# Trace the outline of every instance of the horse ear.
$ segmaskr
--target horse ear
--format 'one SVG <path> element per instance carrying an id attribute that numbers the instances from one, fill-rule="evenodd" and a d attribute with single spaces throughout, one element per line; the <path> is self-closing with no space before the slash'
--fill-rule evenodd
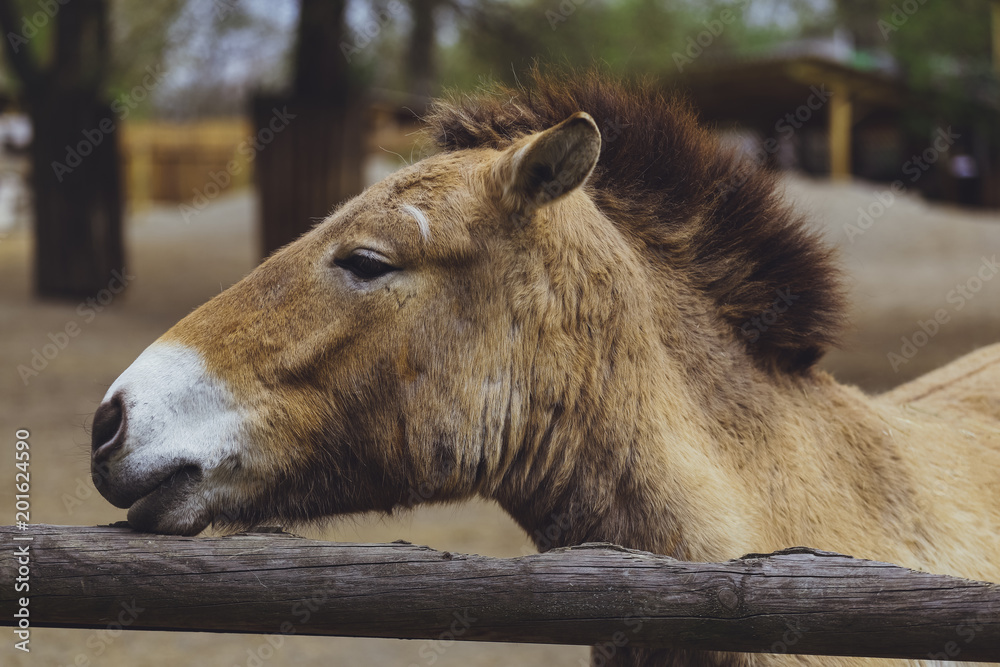
<path id="1" fill-rule="evenodd" d="M 600 131 L 590 114 L 578 112 L 553 127 L 529 136 L 526 140 L 507 149 L 497 164 L 497 173 L 503 188 L 502 198 L 509 209 L 524 215 L 561 197 L 582 185 L 597 164 L 601 147 Z"/>

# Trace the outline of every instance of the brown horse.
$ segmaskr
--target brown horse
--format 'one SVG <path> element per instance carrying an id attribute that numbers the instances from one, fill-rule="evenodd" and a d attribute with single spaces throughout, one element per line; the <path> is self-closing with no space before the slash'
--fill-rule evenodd
<path id="1" fill-rule="evenodd" d="M 536 77 L 531 91 L 501 89 L 435 107 L 429 122 L 443 150 L 371 187 L 233 286 L 181 321 L 139 356 L 111 387 L 93 422 L 94 483 L 137 529 L 194 535 L 211 523 L 235 528 L 269 520 L 287 522 L 478 496 L 496 500 L 543 548 L 603 540 L 689 560 L 716 561 L 800 544 L 978 579 L 1000 581 L 1000 346 L 994 346 L 877 399 L 837 383 L 814 364 L 838 336 L 843 302 L 831 256 L 776 193 L 771 176 L 743 168 L 698 125 L 687 107 L 647 86 L 613 83 L 598 76 Z M 878 661 L 736 654 L 624 651 L 618 664 L 859 665 Z"/>

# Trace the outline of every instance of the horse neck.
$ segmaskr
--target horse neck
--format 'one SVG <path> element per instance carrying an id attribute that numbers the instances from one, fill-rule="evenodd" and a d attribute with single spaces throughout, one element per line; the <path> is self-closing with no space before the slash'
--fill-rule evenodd
<path id="1" fill-rule="evenodd" d="M 836 533 L 838 512 L 875 517 L 899 512 L 891 497 L 905 491 L 906 481 L 893 463 L 896 449 L 886 446 L 874 414 L 861 394 L 838 385 L 821 371 L 794 377 L 757 369 L 730 336 L 708 334 L 707 310 L 679 295 L 668 307 L 667 321 L 684 323 L 685 327 L 648 327 L 621 322 L 614 341 L 631 348 L 600 357 L 603 367 L 586 374 L 583 386 L 573 387 L 574 399 L 534 411 L 527 426 L 525 451 L 507 472 L 493 497 L 525 528 L 540 550 L 590 541 L 606 541 L 686 559 L 718 559 L 799 544 L 830 547 L 845 536 Z M 823 534 L 824 520 L 817 521 L 815 506 L 830 512 L 830 534 Z M 866 539 L 849 525 L 847 544 Z M 823 497 L 818 505 L 810 495 Z"/>

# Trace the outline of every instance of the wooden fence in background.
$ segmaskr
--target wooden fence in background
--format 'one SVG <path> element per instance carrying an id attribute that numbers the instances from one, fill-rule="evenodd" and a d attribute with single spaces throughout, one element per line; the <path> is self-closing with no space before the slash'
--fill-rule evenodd
<path id="1" fill-rule="evenodd" d="M 123 124 L 121 148 L 127 199 L 133 210 L 142 208 L 153 202 L 184 203 L 190 205 L 199 196 L 209 195 L 212 199 L 223 191 L 247 185 L 252 181 L 252 166 L 248 159 L 250 152 L 239 147 L 252 136 L 251 122 L 244 118 L 231 118 L 187 123 L 139 122 Z M 216 186 L 221 191 L 213 195 Z"/>
<path id="2" fill-rule="evenodd" d="M 219 186 L 223 191 L 252 185 L 259 151 L 244 146 L 253 141 L 254 129 L 252 121 L 245 116 L 183 123 L 144 121 L 128 122 L 123 125 L 121 147 L 127 199 L 132 210 L 141 209 L 154 202 L 193 205 L 198 196 L 213 195 L 220 179 L 212 175 L 230 171 L 231 181 L 225 186 Z M 366 182 L 381 178 L 392 170 L 430 150 L 426 140 L 418 131 L 422 125 L 411 114 L 386 103 L 374 103 L 364 110 L 364 120 L 356 119 L 356 132 L 364 135 L 364 153 L 360 161 L 355 160 L 356 178 Z M 294 151 L 280 159 L 279 171 L 289 171 L 296 158 Z M 365 175 L 367 159 L 377 158 L 376 171 Z M 325 213 L 337 202 L 325 201 L 320 208 Z M 265 145 L 258 141 L 258 147 L 266 151 L 273 141 Z M 294 195 L 295 187 L 289 187 L 288 192 Z"/>

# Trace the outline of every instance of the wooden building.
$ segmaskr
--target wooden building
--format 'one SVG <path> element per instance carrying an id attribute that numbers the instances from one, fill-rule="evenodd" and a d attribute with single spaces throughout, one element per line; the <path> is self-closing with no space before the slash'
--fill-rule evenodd
<path id="1" fill-rule="evenodd" d="M 703 63 L 696 61 L 669 82 L 687 93 L 704 120 L 729 137 L 746 143 L 748 150 L 774 168 L 792 168 L 837 179 L 854 177 L 881 182 L 901 181 L 905 187 L 918 189 L 928 196 L 973 205 L 1000 206 L 1000 152 L 995 129 L 1000 128 L 1000 108 L 976 98 L 956 99 L 944 93 L 919 93 L 908 88 L 898 76 L 818 55 L 798 55 L 751 59 L 716 59 Z M 944 109 L 964 109 L 955 117 Z"/>

